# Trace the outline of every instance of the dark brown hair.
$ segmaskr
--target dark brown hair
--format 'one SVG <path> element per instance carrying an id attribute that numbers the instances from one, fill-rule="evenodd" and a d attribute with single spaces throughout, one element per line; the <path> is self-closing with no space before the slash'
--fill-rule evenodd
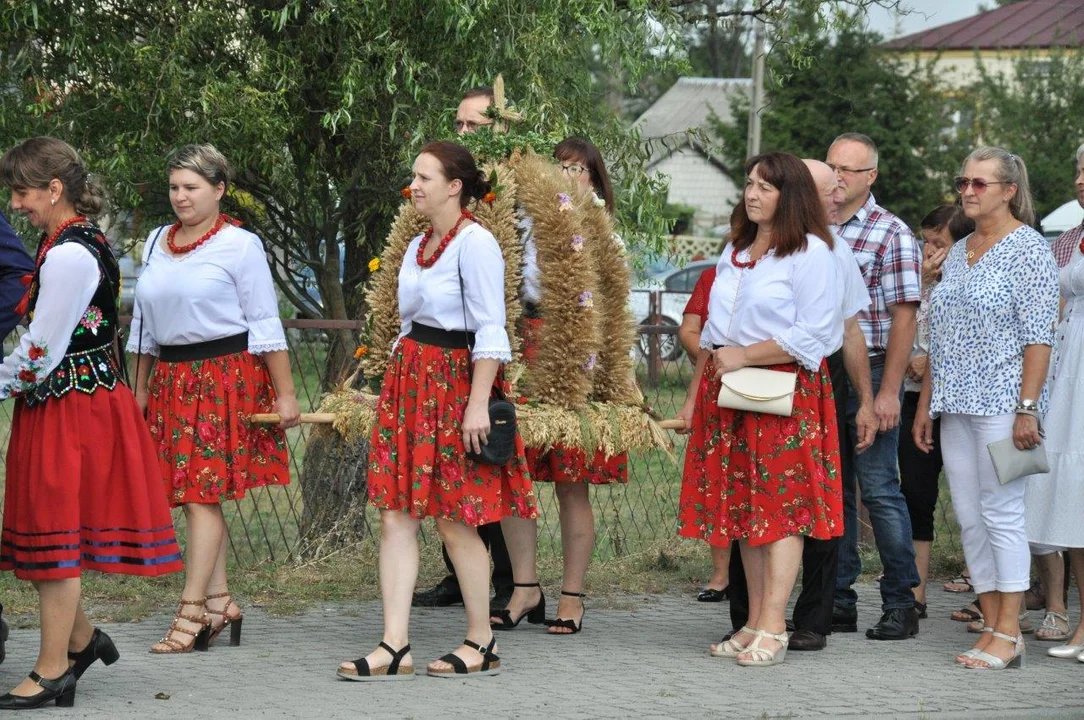
<path id="1" fill-rule="evenodd" d="M 476 86 L 465 93 L 462 99 L 464 100 L 481 97 L 488 99 L 491 104 L 493 103 L 495 98 L 493 88 L 489 86 Z"/>
<path id="2" fill-rule="evenodd" d="M 807 233 L 823 239 L 829 248 L 833 247 L 832 236 L 828 228 L 826 215 L 810 172 L 800 159 L 790 153 L 768 152 L 749 159 L 744 167 L 747 178 L 756 167 L 761 178 L 779 190 L 779 200 L 772 223 L 773 231 L 771 246 L 777 257 L 783 257 L 807 249 Z M 738 251 L 750 247 L 756 239 L 757 225 L 748 216 L 743 198 L 736 206 L 731 216 L 731 242 Z"/>
<path id="3" fill-rule="evenodd" d="M 562 162 L 582 162 L 590 174 L 591 183 L 599 197 L 605 201 L 607 211 L 613 215 L 614 209 L 614 193 L 602 155 L 596 146 L 586 139 L 579 137 L 569 137 L 560 142 L 553 151 L 553 157 Z"/>
<path id="4" fill-rule="evenodd" d="M 81 215 L 95 217 L 102 212 L 105 197 L 103 188 L 87 171 L 78 153 L 67 143 L 54 137 L 42 136 L 28 139 L 7 151 L 0 160 L 0 182 L 12 189 L 46 189 L 54 178 L 63 184 L 63 195 Z"/>
<path id="5" fill-rule="evenodd" d="M 967 216 L 960 205 L 947 203 L 937 207 L 925 216 L 920 223 L 920 229 L 938 230 L 946 227 L 954 243 L 975 231 L 975 222 Z"/>
<path id="6" fill-rule="evenodd" d="M 448 181 L 460 180 L 464 186 L 460 195 L 460 207 L 466 207 L 472 199 L 482 199 L 490 190 L 490 184 L 478 168 L 473 156 L 465 147 L 450 141 L 436 141 L 426 144 L 418 154 L 431 154 L 441 163 L 444 176 Z"/>

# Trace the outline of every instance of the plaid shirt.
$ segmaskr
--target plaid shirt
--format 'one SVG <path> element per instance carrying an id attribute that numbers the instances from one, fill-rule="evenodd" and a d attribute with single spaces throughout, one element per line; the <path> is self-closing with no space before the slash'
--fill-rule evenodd
<path id="1" fill-rule="evenodd" d="M 1053 243 L 1052 248 L 1058 268 L 1064 268 L 1070 261 L 1084 238 L 1084 224 L 1066 231 L 1060 235 Z"/>
<path id="2" fill-rule="evenodd" d="M 857 317 L 871 355 L 882 354 L 886 351 L 891 327 L 890 306 L 905 303 L 919 303 L 921 298 L 920 276 L 921 258 L 917 243 L 910 229 L 897 217 L 876 204 L 875 197 L 871 194 L 851 219 L 838 226 L 838 235 L 847 241 L 858 262 L 872 300 L 869 308 L 858 313 Z"/>

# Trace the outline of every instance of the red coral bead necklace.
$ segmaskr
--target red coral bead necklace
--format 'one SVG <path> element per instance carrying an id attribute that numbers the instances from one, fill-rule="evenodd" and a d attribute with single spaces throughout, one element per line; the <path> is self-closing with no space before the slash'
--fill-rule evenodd
<path id="1" fill-rule="evenodd" d="M 178 221 L 172 225 L 167 234 L 167 245 L 170 251 L 175 255 L 180 255 L 191 252 L 207 242 L 227 224 L 239 226 L 241 222 L 223 213 L 219 215 L 211 229 L 193 243 L 183 246 L 178 246 L 175 239 L 177 232 L 182 228 L 182 223 Z"/>
<path id="2" fill-rule="evenodd" d="M 448 233 L 444 235 L 436 249 L 428 260 L 424 259 L 425 250 L 435 231 L 432 225 L 426 230 L 419 245 L 416 258 L 418 265 L 422 268 L 428 268 L 433 266 L 441 256 L 448 245 L 457 234 L 463 222 L 467 220 L 476 221 L 474 216 L 470 211 L 463 209 L 457 221 Z"/>
<path id="3" fill-rule="evenodd" d="M 45 255 L 56 242 L 64 231 L 70 227 L 77 224 L 86 222 L 87 218 L 82 215 L 76 215 L 64 221 L 39 245 L 37 256 L 39 266 Z"/>
<path id="4" fill-rule="evenodd" d="M 757 260 L 741 261 L 738 258 L 738 250 L 736 247 L 732 252 L 732 263 L 734 267 L 741 269 L 753 269 L 759 260 L 759 257 Z"/>

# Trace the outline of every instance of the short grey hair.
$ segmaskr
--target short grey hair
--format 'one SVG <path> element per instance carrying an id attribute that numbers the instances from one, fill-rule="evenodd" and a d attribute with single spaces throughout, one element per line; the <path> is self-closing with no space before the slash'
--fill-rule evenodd
<path id="1" fill-rule="evenodd" d="M 1077 149 L 1075 155 L 1075 160 L 1078 167 L 1084 162 L 1084 144 L 1081 144 Z"/>
<path id="2" fill-rule="evenodd" d="M 167 174 L 177 170 L 189 170 L 200 176 L 213 186 L 223 183 L 228 188 L 232 176 L 232 172 L 229 164 L 225 157 L 211 144 L 190 144 L 179 148 L 170 158 L 167 165 Z"/>
<path id="3" fill-rule="evenodd" d="M 870 154 L 872 167 L 877 169 L 879 156 L 879 152 L 876 144 L 869 136 L 862 133 L 853 132 L 849 132 L 838 135 L 831 143 L 832 147 L 839 142 L 844 141 L 856 142 L 865 146 Z"/>
<path id="4" fill-rule="evenodd" d="M 974 150 L 968 155 L 963 164 L 964 168 L 969 162 L 996 161 L 997 167 L 998 181 L 1017 185 L 1017 191 L 1009 205 L 1010 211 L 1015 218 L 1026 225 L 1031 226 L 1035 224 L 1035 211 L 1026 166 L 1022 158 L 1002 148 L 989 146 L 982 146 Z"/>

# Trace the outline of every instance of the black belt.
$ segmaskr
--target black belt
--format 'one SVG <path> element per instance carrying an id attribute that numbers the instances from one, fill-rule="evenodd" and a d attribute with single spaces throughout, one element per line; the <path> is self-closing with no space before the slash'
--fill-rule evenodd
<path id="1" fill-rule="evenodd" d="M 541 319 L 542 317 L 541 311 L 539 305 L 533 302 L 525 302 L 522 317 L 529 319 Z"/>
<path id="2" fill-rule="evenodd" d="M 199 361 L 238 353 L 248 350 L 249 335 L 247 331 L 236 335 L 203 342 L 181 345 L 163 345 L 159 347 L 159 360 L 171 363 Z"/>
<path id="3" fill-rule="evenodd" d="M 450 331 L 414 322 L 407 337 L 419 343 L 449 349 L 466 349 L 474 344 L 475 332 L 460 330 Z"/>

